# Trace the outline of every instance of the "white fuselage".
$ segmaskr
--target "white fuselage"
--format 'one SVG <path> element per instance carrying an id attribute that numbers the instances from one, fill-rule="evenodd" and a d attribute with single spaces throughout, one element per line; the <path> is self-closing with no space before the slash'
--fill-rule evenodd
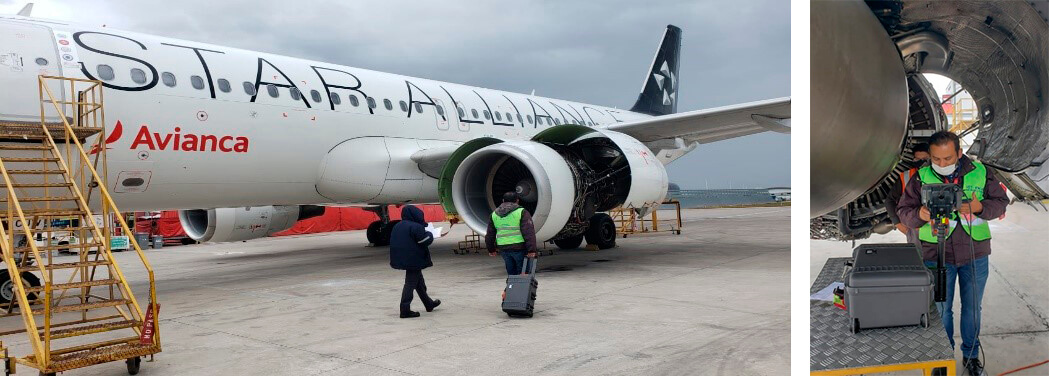
<path id="1" fill-rule="evenodd" d="M 108 169 L 108 186 L 123 210 L 142 210 L 296 204 L 355 203 L 391 203 L 400 201 L 437 202 L 436 180 L 420 173 L 414 164 L 403 161 L 403 156 L 427 148 L 452 146 L 479 137 L 526 139 L 555 124 L 580 122 L 591 127 L 634 120 L 650 116 L 612 108 L 441 82 L 295 58 L 129 32 L 11 16 L 0 16 L 0 52 L 12 66 L 0 66 L 0 120 L 39 121 L 37 75 L 100 79 L 104 84 Z M 366 137 L 383 137 L 386 143 L 360 143 L 390 150 L 359 149 L 363 161 L 370 155 L 389 153 L 391 163 L 358 170 L 361 175 L 411 176 L 406 184 L 419 186 L 392 195 L 325 197 L 317 189 L 321 161 L 337 144 Z M 129 176 L 145 176 L 145 186 L 121 187 L 121 180 Z M 375 99 L 375 107 L 370 109 L 365 96 Z M 293 99 L 292 85 L 303 97 Z M 277 97 L 270 96 L 270 85 L 275 85 Z M 437 114 L 437 104 L 444 108 L 444 115 Z M 461 118 L 452 103 L 464 110 Z M 420 192 L 408 198 L 402 192 Z M 402 102 L 412 109 L 404 112 Z"/>

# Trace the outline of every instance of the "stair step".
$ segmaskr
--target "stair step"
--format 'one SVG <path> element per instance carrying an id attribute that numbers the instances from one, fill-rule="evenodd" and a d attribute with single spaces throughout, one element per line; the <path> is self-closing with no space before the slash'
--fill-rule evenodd
<path id="1" fill-rule="evenodd" d="M 0 158 L 4 162 L 8 163 L 13 162 L 59 162 L 59 158 L 35 158 L 13 157 L 8 157 L 6 158 Z"/>
<path id="2" fill-rule="evenodd" d="M 18 202 L 45 202 L 49 201 L 53 202 L 58 201 L 75 201 L 79 198 L 76 197 L 60 196 L 53 196 L 49 197 L 26 197 L 18 198 Z M 0 197 L 0 202 L 7 202 L 9 197 Z"/>
<path id="3" fill-rule="evenodd" d="M 99 286 L 114 285 L 120 283 L 120 280 L 114 279 L 105 279 L 103 280 L 97 280 L 78 282 L 58 284 L 52 284 L 52 291 L 78 288 L 85 287 Z M 38 286 L 34 287 L 30 287 L 26 288 L 26 291 L 31 292 L 37 292 L 44 291 L 44 286 Z"/>
<path id="4" fill-rule="evenodd" d="M 68 269 L 73 268 L 86 267 L 105 266 L 111 264 L 108 260 L 103 260 L 101 261 L 73 262 L 69 263 L 60 263 L 48 265 L 45 266 L 45 269 Z"/>
<path id="5" fill-rule="evenodd" d="M 59 170 L 55 169 L 51 170 L 29 169 L 12 169 L 7 171 L 9 175 L 10 174 L 22 174 L 20 175 L 29 174 L 44 174 L 48 175 L 55 174 L 63 174 L 64 172 L 63 170 Z"/>
<path id="6" fill-rule="evenodd" d="M 80 210 L 58 209 L 27 209 L 23 208 L 23 214 L 28 217 L 29 216 L 81 216 L 86 215 L 86 212 Z M 8 212 L 6 211 L 0 211 L 0 218 L 6 218 Z M 15 212 L 15 216 L 17 216 L 17 212 Z"/>
<path id="7" fill-rule="evenodd" d="M 89 242 L 91 243 L 77 244 L 65 244 L 61 245 L 41 246 L 36 247 L 38 251 L 62 250 L 63 249 L 81 249 L 97 247 L 101 247 L 104 245 L 99 242 Z M 18 253 L 32 252 L 30 247 L 18 247 L 13 250 L 13 252 Z"/>
<path id="8" fill-rule="evenodd" d="M 89 232 L 94 228 L 90 226 L 84 227 L 63 227 L 39 228 L 33 229 L 34 234 L 39 233 L 44 234 L 49 231 L 56 233 L 63 232 L 61 233 L 70 232 L 77 232 L 80 230 L 86 230 Z M 99 229 L 102 230 L 102 226 L 99 226 Z"/>
<path id="9" fill-rule="evenodd" d="M 0 150 L 54 150 L 50 146 L 34 144 L 5 144 L 0 146 Z"/>
<path id="10" fill-rule="evenodd" d="M 126 299 L 116 299 L 112 300 L 104 300 L 81 304 L 52 306 L 50 311 L 54 313 L 82 311 L 100 308 L 113 307 L 124 305 L 130 303 L 130 301 Z M 43 313 L 43 308 L 32 310 L 34 315 Z"/>
<path id="11" fill-rule="evenodd" d="M 57 329 L 51 331 L 51 340 L 106 332 L 140 326 L 141 322 L 134 320 L 124 320 L 120 321 L 110 322 L 72 327 Z"/>
<path id="12" fill-rule="evenodd" d="M 14 188 L 51 188 L 68 187 L 72 187 L 72 183 L 59 183 L 17 183 L 10 185 Z M 4 182 L 0 182 L 0 188 L 6 188 L 7 184 Z"/>
<path id="13" fill-rule="evenodd" d="M 61 372 L 97 364 L 150 355 L 160 352 L 159 348 L 151 344 L 144 345 L 139 343 L 139 337 L 131 337 L 123 339 L 85 345 L 78 351 L 58 350 L 65 352 L 58 354 L 53 350 L 51 357 L 52 362 L 49 368 L 41 372 Z M 33 361 L 33 356 L 28 356 L 26 360 Z"/>

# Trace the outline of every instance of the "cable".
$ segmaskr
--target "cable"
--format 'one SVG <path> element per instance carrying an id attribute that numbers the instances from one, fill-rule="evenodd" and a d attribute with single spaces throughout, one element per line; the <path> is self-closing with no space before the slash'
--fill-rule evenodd
<path id="1" fill-rule="evenodd" d="M 1013 373 L 1023 370 L 1036 367 L 1042 365 L 1049 363 L 1049 359 L 1044 361 L 1040 362 L 1019 368 L 1018 368 L 1001 373 L 997 376 L 1002 376 Z"/>
<path id="2" fill-rule="evenodd" d="M 970 244 L 970 264 L 972 274 L 970 280 L 972 298 L 975 309 L 973 313 L 974 317 L 975 322 L 978 316 L 982 318 L 982 302 L 976 301 L 976 286 L 975 249 L 974 240 L 972 234 L 972 218 L 968 219 L 968 236 Z M 983 347 L 980 343 L 979 339 L 980 325 L 974 322 L 975 330 L 975 343 L 980 351 L 980 355 L 983 359 L 979 362 L 986 368 L 986 355 L 984 354 Z M 970 217 L 974 217 L 977 215 L 971 211 L 971 200 L 966 202 Z M 965 357 L 971 359 L 973 354 L 971 352 Z"/>

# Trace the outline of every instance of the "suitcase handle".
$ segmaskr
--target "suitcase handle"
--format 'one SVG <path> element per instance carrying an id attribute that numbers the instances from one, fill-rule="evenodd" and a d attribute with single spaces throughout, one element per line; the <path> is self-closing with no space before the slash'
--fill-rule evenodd
<path id="1" fill-rule="evenodd" d="M 535 271 L 537 266 L 538 258 L 529 258 L 525 257 L 525 264 L 522 269 L 521 275 L 531 274 L 535 274 Z"/>

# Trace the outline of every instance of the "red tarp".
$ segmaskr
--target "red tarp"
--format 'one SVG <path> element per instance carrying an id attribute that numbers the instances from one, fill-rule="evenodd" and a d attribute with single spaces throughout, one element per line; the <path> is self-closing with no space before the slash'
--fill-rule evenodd
<path id="1" fill-rule="evenodd" d="M 282 236 L 341 231 L 366 229 L 369 224 L 379 219 L 377 215 L 358 207 L 327 207 L 324 215 L 297 222 L 292 228 L 275 234 L 272 236 Z M 149 233 L 167 238 L 186 236 L 179 220 L 177 211 L 162 211 L 157 219 L 145 219 L 141 218 L 157 212 L 135 212 L 135 231 L 141 233 Z M 431 222 L 445 221 L 445 213 L 440 205 L 415 205 L 424 212 L 426 221 Z M 400 207 L 390 206 L 390 213 L 391 219 L 396 220 L 400 219 Z M 157 229 L 155 233 L 151 229 L 153 220 L 157 222 Z"/>

